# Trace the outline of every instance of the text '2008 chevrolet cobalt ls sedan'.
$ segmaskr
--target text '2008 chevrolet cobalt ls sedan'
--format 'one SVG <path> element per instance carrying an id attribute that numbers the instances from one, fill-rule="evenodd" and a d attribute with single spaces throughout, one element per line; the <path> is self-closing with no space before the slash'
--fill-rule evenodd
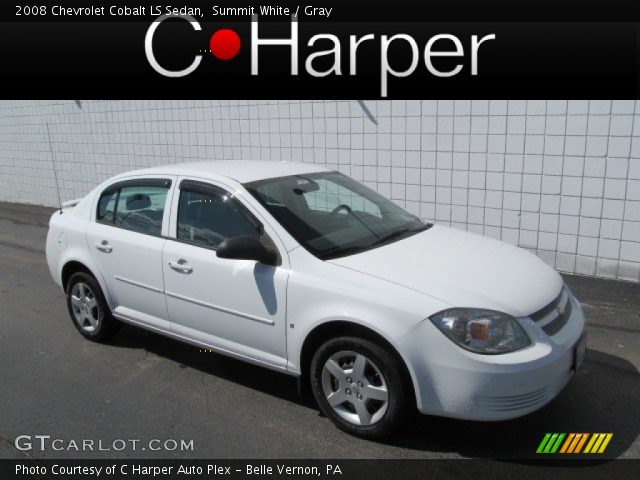
<path id="1" fill-rule="evenodd" d="M 104 340 L 124 321 L 215 351 L 299 377 L 300 384 L 311 389 L 322 411 L 341 429 L 359 436 L 375 439 L 393 432 L 415 405 L 421 413 L 477 420 L 502 420 L 524 415 L 545 405 L 559 393 L 577 369 L 584 355 L 584 317 L 579 304 L 557 273 L 530 252 L 476 234 L 424 222 L 376 192 L 346 176 L 315 165 L 278 162 L 225 161 L 182 164 L 135 171 L 111 178 L 78 201 L 69 202 L 51 217 L 46 249 L 51 275 L 66 293 L 70 315 L 81 334 L 92 340 Z"/>

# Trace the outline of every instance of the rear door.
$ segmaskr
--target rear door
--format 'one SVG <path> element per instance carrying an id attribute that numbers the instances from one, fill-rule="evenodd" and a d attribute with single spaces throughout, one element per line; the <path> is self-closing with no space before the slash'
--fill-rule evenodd
<path id="1" fill-rule="evenodd" d="M 92 255 L 105 280 L 115 315 L 136 323 L 165 330 L 170 329 L 167 315 L 162 267 L 162 253 L 169 224 L 164 214 L 169 212 L 171 186 L 176 179 L 169 177 L 146 177 L 121 181 L 107 187 L 100 196 L 94 210 L 94 220 L 89 225 L 87 233 L 88 244 Z"/>

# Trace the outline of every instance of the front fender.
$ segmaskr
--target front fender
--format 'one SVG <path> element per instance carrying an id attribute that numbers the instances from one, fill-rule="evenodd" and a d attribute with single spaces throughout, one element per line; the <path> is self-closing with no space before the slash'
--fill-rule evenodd
<path id="1" fill-rule="evenodd" d="M 392 344 L 412 327 L 424 319 L 431 312 L 448 307 L 443 302 L 395 284 L 371 277 L 365 278 L 363 274 L 337 266 L 319 262 L 321 271 L 313 274 L 306 274 L 295 270 L 289 278 L 287 294 L 287 312 L 288 326 L 287 331 L 288 357 L 293 369 L 300 369 L 300 352 L 305 339 L 314 329 L 323 324 L 334 321 L 346 321 L 366 328 L 378 334 Z"/>

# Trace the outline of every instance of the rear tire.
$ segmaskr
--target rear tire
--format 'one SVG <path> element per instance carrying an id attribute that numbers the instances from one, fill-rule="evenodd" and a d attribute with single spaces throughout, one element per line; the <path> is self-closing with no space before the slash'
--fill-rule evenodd
<path id="1" fill-rule="evenodd" d="M 399 359 L 388 350 L 371 341 L 356 337 L 339 337 L 329 340 L 321 345 L 314 355 L 311 363 L 310 372 L 312 391 L 321 410 L 338 428 L 350 434 L 367 439 L 379 439 L 389 436 L 400 428 L 410 413 L 410 389 L 405 380 L 404 368 Z"/>
<path id="2" fill-rule="evenodd" d="M 98 342 L 103 341 L 115 334 L 121 328 L 121 323 L 113 317 L 99 284 L 93 276 L 84 272 L 77 272 L 70 277 L 66 287 L 67 304 L 70 316 L 76 328 L 87 339 Z"/>

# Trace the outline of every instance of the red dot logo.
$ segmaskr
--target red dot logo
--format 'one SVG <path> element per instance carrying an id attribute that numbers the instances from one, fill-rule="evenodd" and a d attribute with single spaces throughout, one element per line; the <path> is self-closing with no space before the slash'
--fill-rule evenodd
<path id="1" fill-rule="evenodd" d="M 228 29 L 219 29 L 210 37 L 210 47 L 212 55 L 221 60 L 229 60 L 235 57 L 239 52 L 241 44 L 240 38 L 234 30 Z"/>

